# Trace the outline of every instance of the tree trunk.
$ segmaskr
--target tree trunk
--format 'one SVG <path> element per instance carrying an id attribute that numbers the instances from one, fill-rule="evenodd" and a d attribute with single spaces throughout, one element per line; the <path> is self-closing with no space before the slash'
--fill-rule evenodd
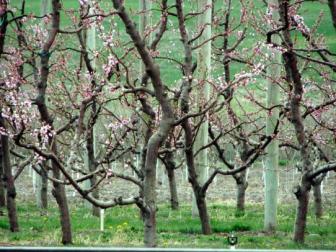
<path id="1" fill-rule="evenodd" d="M 18 220 L 16 206 L 15 198 L 16 196 L 16 192 L 13 175 L 12 174 L 12 169 L 10 159 L 10 152 L 9 147 L 8 136 L 6 135 L 1 135 L 1 145 L 2 157 L 2 161 L 4 173 L 4 181 L 6 185 L 6 193 L 7 191 L 6 198 L 6 202 L 8 213 L 9 222 L 10 226 L 10 230 L 13 232 L 18 232 L 19 230 Z M 5 128 L 5 124 L 3 119 L 1 115 L 0 116 L 0 127 L 1 127 Z"/>
<path id="2" fill-rule="evenodd" d="M 241 216 L 245 214 L 245 195 L 248 184 L 246 180 L 246 170 L 244 170 L 239 176 L 236 180 L 237 193 L 236 202 L 236 216 Z"/>
<path id="3" fill-rule="evenodd" d="M 264 183 L 265 183 L 264 191 L 265 195 L 264 214 L 264 229 L 268 232 L 272 232 L 276 231 L 277 221 L 278 186 L 278 179 L 279 146 L 278 142 L 275 138 L 266 148 L 266 157 L 264 169 L 265 179 Z M 267 74 L 269 77 L 267 84 L 267 107 L 270 108 L 280 104 L 279 93 L 279 87 L 275 81 L 281 76 L 281 53 L 275 53 L 273 64 L 270 65 L 267 69 Z M 269 136 L 273 134 L 277 121 L 279 118 L 279 108 L 273 108 L 271 112 L 267 114 L 266 129 L 266 135 Z M 277 22 L 279 19 L 278 5 L 277 0 L 268 1 L 269 7 L 272 11 L 272 19 Z M 280 44 L 281 40 L 279 36 L 274 36 L 273 39 L 274 43 Z"/>
<path id="4" fill-rule="evenodd" d="M 167 152 L 163 160 L 164 165 L 165 165 L 168 177 L 169 182 L 170 196 L 171 209 L 176 211 L 179 207 L 179 206 L 176 181 L 175 177 L 175 173 L 176 165 L 175 165 L 173 152 Z M 165 144 L 165 148 L 169 149 L 171 148 L 171 144 L 170 139 L 168 139 Z"/>
<path id="5" fill-rule="evenodd" d="M 323 214 L 322 199 L 321 186 L 321 182 L 314 185 L 313 186 L 314 204 L 315 210 L 315 214 L 316 218 L 321 218 Z"/>
<path id="6" fill-rule="evenodd" d="M 198 181 L 194 161 L 194 156 L 192 148 L 193 135 L 190 124 L 187 120 L 181 124 L 184 129 L 185 133 L 185 143 L 186 147 L 185 149 L 186 161 L 188 169 L 189 182 L 191 183 L 193 191 L 195 198 L 197 209 L 197 213 L 200 219 L 202 227 L 202 233 L 206 235 L 212 233 L 210 222 L 207 210 L 206 199 L 205 201 L 206 192 L 200 193 L 202 189 Z"/>
<path id="7" fill-rule="evenodd" d="M 171 209 L 176 210 L 180 209 L 179 208 L 179 203 L 178 199 L 177 188 L 175 176 L 175 170 L 171 168 L 167 168 L 168 177 L 169 181 L 170 197 Z"/>
<path id="8" fill-rule="evenodd" d="M 294 232 L 294 241 L 298 243 L 304 243 L 305 233 L 307 215 L 308 211 L 309 197 L 309 189 L 301 185 L 297 191 L 298 192 L 295 192 L 298 202 L 295 225 Z"/>
<path id="9" fill-rule="evenodd" d="M 144 199 L 146 207 L 146 211 L 144 213 L 144 242 L 146 247 L 154 247 L 157 245 L 156 236 L 156 178 L 156 167 L 158 156 L 158 151 L 161 143 L 165 141 L 172 126 L 171 119 L 163 118 L 160 124 L 159 130 L 154 134 L 151 137 L 148 142 L 147 148 L 145 168 L 144 169 L 144 181 L 143 188 Z"/>
<path id="10" fill-rule="evenodd" d="M 334 28 L 336 29 L 336 0 L 328 0 L 328 4 L 330 9 L 332 20 Z"/>
<path id="11" fill-rule="evenodd" d="M 56 182 L 53 182 L 53 188 L 52 193 L 56 200 L 60 213 L 60 218 L 62 233 L 62 242 L 64 245 L 68 244 L 72 244 L 72 235 L 70 217 L 68 205 L 66 196 L 65 187 L 63 184 L 60 184 Z M 52 165 L 53 177 L 56 179 L 60 180 L 61 178 L 60 170 L 56 163 L 52 161 Z M 54 144 L 52 144 L 52 150 L 55 155 L 57 155 L 57 147 L 55 143 L 57 139 L 54 139 Z"/>
<path id="12" fill-rule="evenodd" d="M 48 174 L 46 165 L 46 161 L 41 164 L 40 174 L 37 174 L 36 199 L 37 206 L 42 209 L 47 209 L 48 207 Z"/>
<path id="13" fill-rule="evenodd" d="M 304 86 L 301 78 L 301 74 L 298 67 L 298 63 L 296 54 L 293 51 L 294 46 L 291 37 L 289 22 L 289 0 L 278 0 L 279 6 L 280 21 L 284 27 L 282 32 L 283 38 L 283 43 L 286 47 L 287 51 L 283 53 L 283 57 L 285 66 L 287 80 L 291 86 L 291 92 L 289 96 L 290 104 L 290 114 L 288 114 L 288 118 L 295 128 L 295 135 L 300 148 L 300 154 L 302 162 L 301 169 L 302 175 L 301 184 L 295 193 L 298 200 L 298 204 L 297 211 L 294 234 L 294 242 L 303 243 L 304 239 L 308 207 L 309 197 L 309 191 L 311 188 L 311 183 L 308 178 L 310 173 L 313 169 L 313 167 L 310 159 L 309 146 L 309 141 L 307 141 L 305 126 L 303 122 L 303 117 L 301 113 L 300 106 L 302 102 L 304 91 Z"/>
<path id="14" fill-rule="evenodd" d="M 211 42 L 209 42 L 204 45 L 198 50 L 197 59 L 197 65 L 196 74 L 198 78 L 197 99 L 197 103 L 200 106 L 204 106 L 209 99 L 210 95 L 210 87 L 207 81 L 209 79 L 211 72 Z M 197 7 L 198 11 L 203 11 L 206 6 L 209 6 L 204 13 L 198 16 L 198 27 L 204 27 L 203 32 L 199 39 L 199 43 L 210 39 L 212 30 L 211 28 L 212 18 L 212 8 L 208 8 L 212 6 L 212 0 L 197 0 Z M 200 185 L 204 184 L 207 178 L 208 170 L 208 158 L 207 149 L 204 149 L 195 157 L 197 178 Z M 199 129 L 196 137 L 194 147 L 196 151 L 208 143 L 208 120 L 206 119 L 201 125 Z M 194 217 L 198 216 L 198 211 L 197 206 L 195 200 L 195 195 L 193 195 L 192 208 L 192 214 Z"/>
<path id="15" fill-rule="evenodd" d="M 52 25 L 49 31 L 49 36 L 47 40 L 42 47 L 43 51 L 40 56 L 40 79 L 36 86 L 38 94 L 35 100 L 38 108 L 41 119 L 41 121 L 47 125 L 50 125 L 53 129 L 53 121 L 52 117 L 49 112 L 46 102 L 46 92 L 49 73 L 49 63 L 50 55 L 49 51 L 52 44 L 57 35 L 59 27 L 60 21 L 60 14 L 61 4 L 59 0 L 52 0 Z M 62 244 L 72 244 L 72 239 L 71 228 L 69 211 L 67 201 L 64 185 L 54 182 L 53 183 L 53 188 L 52 193 L 56 200 L 59 209 L 60 215 L 60 220 L 62 232 Z M 56 162 L 51 163 L 53 175 L 55 179 L 60 179 L 60 170 Z M 56 136 L 52 137 L 49 137 L 48 141 L 52 151 L 57 156 Z"/>
<path id="16" fill-rule="evenodd" d="M 147 149 L 144 173 L 143 194 L 144 192 L 144 208 L 146 208 L 146 212 L 144 220 L 144 241 L 146 246 L 151 247 L 156 246 L 156 170 L 156 166 L 158 155 L 158 151 L 161 144 L 165 142 L 171 129 L 173 128 L 175 115 L 171 105 L 165 93 L 164 85 L 163 85 L 160 74 L 160 68 L 156 65 L 139 33 L 136 28 L 133 22 L 129 17 L 123 5 L 123 1 L 117 0 L 113 0 L 113 7 L 118 10 L 118 15 L 122 20 L 126 28 L 126 31 L 131 38 L 146 68 L 146 72 L 151 79 L 152 85 L 155 91 L 155 99 L 159 102 L 162 113 L 162 117 L 159 121 L 159 125 L 157 130 L 150 138 L 148 142 Z"/>
<path id="17" fill-rule="evenodd" d="M 145 202 L 147 207 L 147 211 L 144 215 L 144 240 L 145 246 L 150 247 L 156 247 L 156 189 L 155 191 L 156 185 L 156 167 L 158 151 L 159 146 L 161 141 L 159 136 L 156 134 L 149 139 L 148 146 L 146 158 L 144 182 L 144 190 L 143 190 Z"/>
<path id="18" fill-rule="evenodd" d="M 156 209 L 151 207 L 145 214 L 144 212 L 144 243 L 146 247 L 155 247 L 157 246 L 156 237 Z M 154 205 L 155 204 L 151 205 L 154 206 Z"/>
<path id="19" fill-rule="evenodd" d="M 203 234 L 210 234 L 211 230 L 209 218 L 206 208 L 205 200 L 206 190 L 204 192 L 202 185 L 205 181 L 201 181 L 204 177 L 200 179 L 195 163 L 194 150 L 194 133 L 189 118 L 183 120 L 181 124 L 185 134 L 185 146 L 184 150 L 188 169 L 188 179 L 192 186 L 194 196 L 198 210 L 198 214 L 201 219 Z M 189 77 L 193 75 L 192 68 L 192 50 L 189 37 L 185 23 L 185 17 L 183 9 L 183 0 L 176 0 L 176 8 L 179 25 L 180 34 L 184 47 L 184 64 L 183 71 L 184 77 L 182 81 L 182 85 L 180 97 L 180 102 L 181 112 L 185 114 L 189 113 L 190 99 L 190 95 L 192 78 Z M 212 11 L 210 7 L 204 12 L 208 13 Z M 210 14 L 210 25 L 211 23 L 211 13 Z M 200 83 L 200 87 L 202 87 L 202 83 Z M 209 25 L 205 28 L 208 29 Z"/>
<path id="20" fill-rule="evenodd" d="M 201 223 L 202 229 L 202 233 L 206 235 L 211 234 L 212 232 L 211 226 L 206 204 L 205 195 L 201 195 L 198 193 L 196 193 L 195 196 L 196 196 L 196 200 L 198 212 Z"/>
<path id="21" fill-rule="evenodd" d="M 0 151 L 0 208 L 2 208 L 6 206 L 6 193 L 4 181 L 4 177 L 3 162 L 3 154 L 1 150 Z"/>

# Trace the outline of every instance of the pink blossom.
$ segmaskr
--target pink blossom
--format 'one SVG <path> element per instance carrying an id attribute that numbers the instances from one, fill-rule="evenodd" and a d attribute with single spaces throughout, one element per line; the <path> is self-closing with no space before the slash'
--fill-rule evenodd
<path id="1" fill-rule="evenodd" d="M 81 6 L 86 5 L 88 4 L 88 0 L 79 0 L 79 3 Z"/>

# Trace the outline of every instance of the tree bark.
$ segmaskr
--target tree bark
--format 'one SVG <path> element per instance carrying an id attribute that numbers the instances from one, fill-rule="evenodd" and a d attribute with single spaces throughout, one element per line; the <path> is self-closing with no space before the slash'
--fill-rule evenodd
<path id="1" fill-rule="evenodd" d="M 208 213 L 207 208 L 205 197 L 205 194 L 201 194 L 197 193 L 196 195 L 196 199 L 197 207 L 199 215 L 201 221 L 202 231 L 203 234 L 211 234 L 212 232 L 210 221 Z"/>
<path id="2" fill-rule="evenodd" d="M 169 181 L 170 197 L 171 209 L 174 210 L 178 210 L 179 208 L 179 203 L 178 199 L 177 188 L 175 176 L 175 170 L 171 168 L 167 168 L 168 177 Z"/>
<path id="3" fill-rule="evenodd" d="M 41 165 L 40 174 L 37 174 L 38 178 L 37 183 L 36 189 L 37 187 L 36 198 L 36 202 L 38 207 L 42 209 L 47 209 L 48 207 L 48 174 L 45 160 Z"/>
<path id="4" fill-rule="evenodd" d="M 10 159 L 10 152 L 9 147 L 8 136 L 6 135 L 1 135 L 1 146 L 2 158 L 2 162 L 4 173 L 4 181 L 6 185 L 6 203 L 9 221 L 10 226 L 10 230 L 13 232 L 17 232 L 19 231 L 19 227 L 17 213 L 15 198 L 16 196 L 16 192 L 13 175 L 12 174 L 12 169 Z M 4 128 L 5 130 L 5 123 L 3 118 L 0 113 L 0 127 Z"/>
<path id="5" fill-rule="evenodd" d="M 237 191 L 236 202 L 236 216 L 241 216 L 245 214 L 245 195 L 248 184 L 246 180 L 246 170 L 243 170 L 238 176 L 238 178 L 235 178 L 236 182 Z"/>
<path id="6" fill-rule="evenodd" d="M 179 203 L 178 198 L 176 181 L 175 176 L 175 172 L 176 166 L 174 160 L 174 156 L 172 152 L 168 152 L 164 158 L 163 162 L 166 168 L 169 182 L 170 196 L 171 209 L 173 210 L 177 210 L 179 207 Z M 169 139 L 166 143 L 165 147 L 168 149 L 172 148 L 171 147 L 171 144 Z"/>
<path id="7" fill-rule="evenodd" d="M 328 0 L 328 4 L 330 9 L 332 20 L 334 28 L 336 29 L 336 0 Z"/>
<path id="8" fill-rule="evenodd" d="M 67 244 L 71 244 L 72 242 L 72 235 L 71 226 L 70 215 L 66 196 L 65 187 L 64 185 L 56 182 L 53 182 L 53 188 L 52 193 L 56 200 L 60 213 L 60 218 L 62 233 L 62 243 L 66 245 Z M 53 176 L 55 179 L 60 180 L 61 178 L 60 170 L 58 166 L 55 162 L 52 162 L 52 166 Z M 56 144 L 56 140 L 54 137 L 54 142 L 51 147 L 52 150 L 55 155 L 58 153 Z"/>
<path id="9" fill-rule="evenodd" d="M 298 243 L 304 243 L 306 224 L 308 211 L 309 199 L 309 193 L 310 187 L 308 183 L 308 187 L 304 186 L 299 186 L 297 191 L 295 193 L 298 201 L 298 205 L 296 213 L 295 227 L 294 234 L 294 241 Z M 303 185 L 307 183 L 308 182 L 304 182 L 304 177 L 302 183 Z"/>
<path id="10" fill-rule="evenodd" d="M 313 186 L 313 190 L 314 200 L 315 214 L 316 218 L 321 218 L 323 215 L 322 199 L 321 186 L 321 182 L 318 183 L 314 185 Z"/>
<path id="11" fill-rule="evenodd" d="M 186 148 L 185 149 L 186 161 L 188 169 L 189 182 L 191 183 L 196 202 L 199 217 L 201 222 L 202 228 L 202 233 L 207 235 L 212 233 L 209 217 L 207 209 L 206 200 L 205 201 L 206 192 L 202 193 L 202 188 L 199 183 L 197 179 L 197 175 L 194 160 L 194 156 L 192 147 L 193 135 L 188 119 L 181 124 L 184 129 L 185 133 L 185 144 Z"/>

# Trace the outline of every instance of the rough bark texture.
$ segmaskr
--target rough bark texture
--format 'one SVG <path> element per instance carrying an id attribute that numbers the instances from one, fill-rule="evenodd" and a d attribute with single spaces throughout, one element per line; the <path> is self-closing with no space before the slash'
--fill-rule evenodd
<path id="1" fill-rule="evenodd" d="M 321 182 L 314 185 L 313 186 L 314 201 L 315 213 L 316 218 L 321 218 L 323 215 L 322 199 L 321 186 Z"/>
<path id="2" fill-rule="evenodd" d="M 13 175 L 12 174 L 12 169 L 10 159 L 10 152 L 9 147 L 8 136 L 4 135 L 1 135 L 0 152 L 2 152 L 2 161 L 4 173 L 4 181 L 6 185 L 6 203 L 9 221 L 10 229 L 13 232 L 17 232 L 19 231 L 19 227 L 17 215 L 16 204 L 15 202 L 16 192 Z M 5 128 L 6 128 L 5 125 L 4 120 L 0 114 L 0 127 Z"/>
<path id="3" fill-rule="evenodd" d="M 328 0 L 328 4 L 330 9 L 332 20 L 334 28 L 336 29 L 336 0 Z"/>

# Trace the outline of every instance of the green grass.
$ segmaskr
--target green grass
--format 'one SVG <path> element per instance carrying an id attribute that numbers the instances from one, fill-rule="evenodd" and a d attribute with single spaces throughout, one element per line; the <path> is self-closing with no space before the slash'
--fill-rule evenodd
<path id="1" fill-rule="evenodd" d="M 217 204 L 209 206 L 213 235 L 201 235 L 201 228 L 199 220 L 190 216 L 190 206 L 183 206 L 177 211 L 172 211 L 166 206 L 159 206 L 157 223 L 158 237 L 158 247 L 194 247 L 227 248 L 226 238 L 229 233 L 234 232 L 239 236 L 239 248 L 264 248 L 293 249 L 297 248 L 308 249 L 332 249 L 336 247 L 336 217 L 331 210 L 327 211 L 323 219 L 317 221 L 314 216 L 309 214 L 306 238 L 306 244 L 298 245 L 291 241 L 295 210 L 295 206 L 281 206 L 278 213 L 278 233 L 270 235 L 263 232 L 263 209 L 261 205 L 248 205 L 245 215 L 236 218 L 234 206 L 221 205 Z M 105 225 L 105 231 L 99 231 L 99 219 L 90 215 L 89 210 L 77 204 L 71 206 L 71 214 L 74 242 L 74 246 L 143 246 L 143 225 L 139 217 L 139 210 L 135 207 L 118 207 L 106 210 Z M 16 245 L 30 245 L 55 246 L 60 245 L 60 230 L 57 209 L 51 208 L 45 212 L 38 210 L 35 206 L 26 204 L 18 207 L 21 232 L 15 233 L 9 232 L 7 219 L 4 215 L 0 219 L 0 243 Z"/>

